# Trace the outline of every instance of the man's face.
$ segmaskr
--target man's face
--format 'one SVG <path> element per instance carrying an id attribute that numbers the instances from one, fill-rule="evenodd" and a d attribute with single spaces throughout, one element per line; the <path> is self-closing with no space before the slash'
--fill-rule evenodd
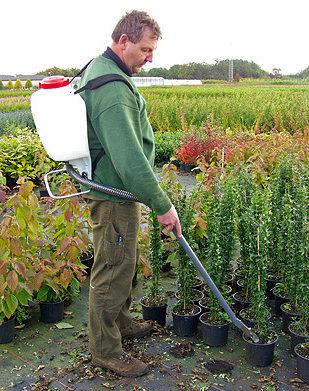
<path id="1" fill-rule="evenodd" d="M 127 38 L 123 52 L 123 57 L 122 59 L 132 72 L 136 74 L 141 72 L 143 66 L 148 62 L 152 62 L 153 57 L 153 53 L 157 46 L 158 39 L 147 27 L 144 32 L 140 41 L 136 43 L 133 43 Z"/>

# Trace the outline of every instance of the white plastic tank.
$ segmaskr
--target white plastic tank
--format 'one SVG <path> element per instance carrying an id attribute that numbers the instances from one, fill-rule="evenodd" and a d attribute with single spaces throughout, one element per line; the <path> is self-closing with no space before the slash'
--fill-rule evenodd
<path id="1" fill-rule="evenodd" d="M 78 94 L 74 94 L 74 90 L 71 86 L 68 78 L 61 76 L 51 76 L 43 79 L 39 86 L 41 88 L 32 94 L 31 99 L 31 109 L 37 130 L 43 145 L 46 151 L 51 158 L 56 161 L 69 161 L 89 157 L 89 151 L 87 133 L 87 124 L 86 107 L 84 101 Z"/>

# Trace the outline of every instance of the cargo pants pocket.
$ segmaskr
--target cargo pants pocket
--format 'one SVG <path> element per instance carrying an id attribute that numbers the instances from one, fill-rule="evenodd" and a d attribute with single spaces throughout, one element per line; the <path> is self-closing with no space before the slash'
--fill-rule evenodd
<path id="1" fill-rule="evenodd" d="M 122 225 L 121 229 L 116 229 L 112 222 L 108 222 L 106 229 L 104 241 L 104 253 L 107 264 L 109 267 L 120 265 L 123 261 L 125 257 L 126 239 L 128 227 L 128 223 Z"/>

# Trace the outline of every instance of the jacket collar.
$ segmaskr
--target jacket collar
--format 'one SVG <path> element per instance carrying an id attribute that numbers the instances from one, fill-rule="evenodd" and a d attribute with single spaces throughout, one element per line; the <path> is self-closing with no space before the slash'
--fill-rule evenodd
<path id="1" fill-rule="evenodd" d="M 104 57 L 113 60 L 117 65 L 126 75 L 131 77 L 132 76 L 132 72 L 131 71 L 128 67 L 113 50 L 109 47 L 107 47 L 106 51 L 101 55 Z"/>

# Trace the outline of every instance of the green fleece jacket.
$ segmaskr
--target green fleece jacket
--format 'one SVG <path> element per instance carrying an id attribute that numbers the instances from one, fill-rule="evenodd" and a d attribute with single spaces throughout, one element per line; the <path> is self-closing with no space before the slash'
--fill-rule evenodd
<path id="1" fill-rule="evenodd" d="M 124 73 L 113 60 L 98 55 L 88 66 L 80 82 L 80 87 L 84 86 L 88 80 L 107 74 L 120 74 L 128 80 L 134 89 L 134 95 L 126 84 L 120 81 L 111 82 L 92 91 L 86 90 L 80 94 L 84 100 L 87 108 L 88 138 L 91 157 L 93 163 L 103 146 L 105 153 L 99 161 L 93 173 L 93 180 L 102 184 L 126 190 L 132 193 L 141 201 L 159 214 L 165 214 L 171 207 L 171 202 L 160 186 L 153 172 L 154 156 L 154 145 L 153 132 L 147 117 L 145 100 L 139 93 L 131 78 Z M 95 198 L 111 200 L 115 202 L 124 202 L 122 199 L 93 190 L 90 191 L 89 198 Z"/>

